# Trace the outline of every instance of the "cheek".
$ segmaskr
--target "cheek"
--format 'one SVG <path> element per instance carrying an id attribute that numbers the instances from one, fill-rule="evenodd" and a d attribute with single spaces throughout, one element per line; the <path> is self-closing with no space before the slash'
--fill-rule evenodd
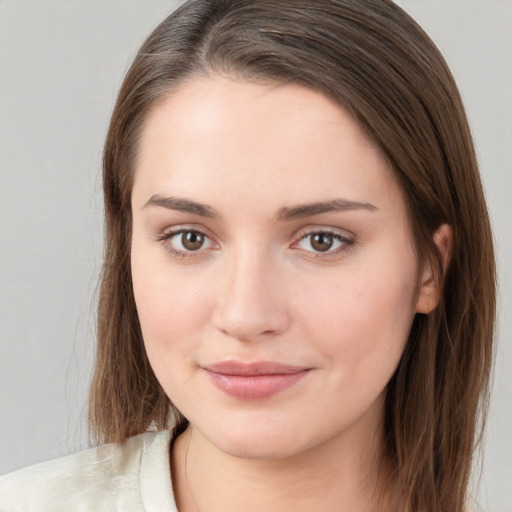
<path id="1" fill-rule="evenodd" d="M 137 265 L 141 260 L 135 257 L 132 264 L 134 292 L 145 347 L 150 364 L 156 377 L 172 402 L 180 410 L 185 410 L 189 400 L 186 384 L 193 379 L 197 363 L 194 356 L 199 348 L 206 322 L 210 315 L 208 305 L 208 293 L 191 285 L 190 279 L 185 279 L 170 272 L 168 262 L 148 267 Z"/>
<path id="2" fill-rule="evenodd" d="M 132 274 L 135 300 L 144 340 L 150 359 L 154 360 L 168 352 L 185 351 L 190 351 L 191 343 L 197 343 L 210 315 L 210 297 L 212 296 L 206 283 L 202 286 L 197 286 L 197 282 L 191 274 L 193 271 L 191 267 L 189 272 L 172 272 L 172 267 L 166 259 L 165 254 L 150 258 L 143 250 L 139 251 L 135 245 L 132 251 Z M 151 264 L 145 263 L 151 260 Z"/>
<path id="3" fill-rule="evenodd" d="M 371 266 L 363 264 L 361 269 L 352 268 L 328 286 L 310 283 L 308 298 L 302 297 L 300 307 L 304 321 L 305 338 L 316 340 L 316 347 L 330 363 L 336 378 L 346 381 L 373 379 L 379 376 L 385 380 L 391 376 L 399 361 L 407 340 L 415 313 L 415 267 L 409 263 L 404 266 L 396 264 L 391 265 L 382 260 L 380 264 Z"/>

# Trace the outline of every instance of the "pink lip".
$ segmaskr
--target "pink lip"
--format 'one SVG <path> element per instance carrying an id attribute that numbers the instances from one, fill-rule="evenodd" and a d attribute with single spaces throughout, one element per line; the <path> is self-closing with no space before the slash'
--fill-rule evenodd
<path id="1" fill-rule="evenodd" d="M 307 375 L 309 368 L 291 366 L 273 362 L 244 363 L 235 361 L 226 361 L 204 366 L 204 370 L 215 386 L 230 396 L 246 400 L 254 400 L 267 398 L 294 385 Z"/>

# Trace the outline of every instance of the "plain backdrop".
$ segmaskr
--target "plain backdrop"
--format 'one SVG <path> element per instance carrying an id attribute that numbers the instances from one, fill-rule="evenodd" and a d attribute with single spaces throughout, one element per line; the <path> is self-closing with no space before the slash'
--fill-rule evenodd
<path id="1" fill-rule="evenodd" d="M 0 473 L 87 447 L 85 404 L 94 350 L 94 306 L 97 276 L 101 265 L 102 217 L 100 174 L 101 150 L 111 109 L 124 72 L 145 35 L 179 3 L 170 0 L 0 0 Z M 512 0 L 403 0 L 399 3 L 424 27 L 444 53 L 459 84 L 472 126 L 497 242 L 500 288 L 499 343 L 492 405 L 487 429 L 484 464 L 478 498 L 484 509 L 490 512 L 512 512 L 512 204 Z"/>

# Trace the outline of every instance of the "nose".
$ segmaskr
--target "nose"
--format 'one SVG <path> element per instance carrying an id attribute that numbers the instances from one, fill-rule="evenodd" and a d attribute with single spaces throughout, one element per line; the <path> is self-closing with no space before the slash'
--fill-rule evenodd
<path id="1" fill-rule="evenodd" d="M 213 319 L 214 327 L 227 335 L 240 341 L 253 341 L 282 333 L 288 328 L 290 321 L 286 293 L 283 284 L 283 273 L 278 264 L 267 256 L 252 254 L 241 254 L 226 262 L 225 270 L 219 277 L 219 292 Z"/>

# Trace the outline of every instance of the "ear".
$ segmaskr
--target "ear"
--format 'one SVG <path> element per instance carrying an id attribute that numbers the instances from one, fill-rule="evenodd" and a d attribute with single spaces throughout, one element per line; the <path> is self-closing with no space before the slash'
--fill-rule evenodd
<path id="1" fill-rule="evenodd" d="M 433 270 L 431 262 L 425 262 L 419 285 L 419 291 L 416 306 L 416 312 L 420 313 L 427 314 L 434 310 L 440 299 L 441 291 Z M 443 267 L 443 272 L 447 267 L 450 261 L 453 242 L 453 234 L 451 226 L 447 224 L 442 224 L 433 235 L 433 240 L 437 247 L 440 254 Z"/>

